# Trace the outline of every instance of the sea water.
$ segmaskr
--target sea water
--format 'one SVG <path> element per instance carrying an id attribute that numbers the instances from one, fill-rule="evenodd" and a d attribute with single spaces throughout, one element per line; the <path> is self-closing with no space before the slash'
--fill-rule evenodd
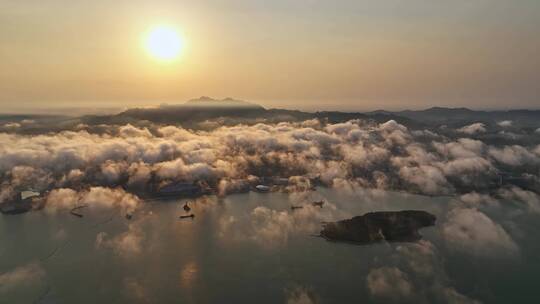
<path id="1" fill-rule="evenodd" d="M 82 208 L 83 219 L 72 215 L 68 211 L 52 213 L 44 210 L 13 216 L 0 216 L 0 275 L 23 269 L 21 279 L 4 277 L 4 287 L 0 278 L 0 303 L 342 303 L 382 302 L 393 300 L 373 297 L 367 286 L 366 277 L 372 268 L 400 264 L 396 247 L 408 245 L 382 243 L 362 246 L 329 242 L 317 236 L 323 221 L 343 219 L 373 211 L 415 209 L 431 212 L 438 217 L 437 226 L 422 229 L 420 234 L 436 248 L 438 264 L 445 276 L 440 281 L 471 298 L 491 303 L 526 302 L 535 297 L 539 267 L 539 224 L 532 218 L 523 217 L 524 224 L 510 232 L 521 249 L 518 257 L 486 259 L 455 251 L 445 243 L 440 226 L 452 201 L 452 197 L 430 197 L 377 190 L 338 191 L 329 189 L 320 189 L 309 196 L 280 193 L 250 193 L 230 195 L 224 198 L 208 197 L 193 200 L 147 201 L 128 221 L 120 210 Z M 416 293 L 422 293 L 421 287 L 430 285 L 426 282 L 413 282 Z M 323 208 L 311 206 L 310 201 L 325 199 Z M 194 214 L 195 219 L 179 219 L 179 215 Z M 191 209 L 187 214 L 182 207 L 188 201 Z M 305 206 L 293 211 L 290 206 Z"/>

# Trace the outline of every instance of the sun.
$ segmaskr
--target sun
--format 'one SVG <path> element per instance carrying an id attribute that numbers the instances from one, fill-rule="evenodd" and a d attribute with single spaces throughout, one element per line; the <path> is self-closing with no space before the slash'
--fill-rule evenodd
<path id="1" fill-rule="evenodd" d="M 174 28 L 166 26 L 156 26 L 150 30 L 145 38 L 145 47 L 149 54 L 156 59 L 166 61 L 170 61 L 176 59 L 181 53 L 184 47 L 184 41 L 181 36 Z"/>

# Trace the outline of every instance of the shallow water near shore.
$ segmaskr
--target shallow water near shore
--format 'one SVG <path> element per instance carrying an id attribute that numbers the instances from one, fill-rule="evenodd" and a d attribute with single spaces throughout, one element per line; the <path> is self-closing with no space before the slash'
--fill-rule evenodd
<path id="1" fill-rule="evenodd" d="M 0 286 L 1 303 L 254 303 L 343 303 L 393 300 L 373 298 L 367 287 L 366 278 L 372 268 L 407 263 L 396 248 L 410 245 L 384 243 L 362 246 L 328 242 L 317 236 L 321 221 L 339 220 L 372 211 L 415 209 L 431 212 L 439 218 L 436 226 L 422 229 L 421 233 L 436 249 L 439 280 L 470 298 L 491 303 L 534 300 L 536 275 L 540 273 L 540 247 L 537 233 L 540 227 L 533 217 L 523 216 L 523 225 L 508 230 L 520 248 L 519 256 L 484 259 L 451 250 L 441 237 L 440 228 L 452 197 L 430 197 L 377 190 L 342 191 L 320 189 L 306 198 L 282 193 L 251 193 L 231 195 L 221 199 L 214 197 L 201 198 L 190 204 L 195 219 L 177 219 L 186 212 L 182 208 L 184 200 L 173 200 L 147 203 L 128 220 L 117 210 L 85 210 L 83 219 L 66 213 L 51 214 L 43 210 L 16 216 L 0 216 L 0 275 L 23 266 L 34 275 L 21 284 Z M 427 284 L 421 277 L 410 276 L 414 291 Z M 309 201 L 323 199 L 329 202 L 321 208 L 309 205 Z M 291 212 L 291 205 L 306 207 Z"/>

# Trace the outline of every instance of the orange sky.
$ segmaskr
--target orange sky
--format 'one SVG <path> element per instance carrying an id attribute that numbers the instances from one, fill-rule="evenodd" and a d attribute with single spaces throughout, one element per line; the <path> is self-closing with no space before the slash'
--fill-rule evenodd
<path id="1" fill-rule="evenodd" d="M 63 106 L 121 107 L 179 102 L 202 95 L 221 97 L 229 96 L 257 102 L 269 107 L 282 107 L 312 110 L 323 109 L 357 110 L 419 108 L 434 106 L 466 106 L 476 108 L 538 107 L 540 88 L 540 2 L 535 0 L 511 1 L 500 0 L 410 1 L 322 1 L 317 0 L 291 1 L 234 0 L 194 1 L 91 1 L 24 1 L 2 0 L 0 6 L 0 111 L 19 107 L 32 108 Z M 142 41 L 144 33 L 157 24 L 166 24 L 181 32 L 186 42 L 185 50 L 175 62 L 158 62 L 145 51 Z"/>

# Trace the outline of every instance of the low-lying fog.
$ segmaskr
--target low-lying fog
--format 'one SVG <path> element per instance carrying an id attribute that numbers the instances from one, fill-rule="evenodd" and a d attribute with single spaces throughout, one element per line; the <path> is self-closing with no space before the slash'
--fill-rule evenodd
<path id="1" fill-rule="evenodd" d="M 249 301 L 301 303 L 400 300 L 414 302 L 464 303 L 525 301 L 535 297 L 534 278 L 540 271 L 538 238 L 540 150 L 538 130 L 513 130 L 511 122 L 500 121 L 496 131 L 482 123 L 473 123 L 458 128 L 414 129 L 391 120 L 381 124 L 360 120 L 331 124 L 318 120 L 212 127 L 201 132 L 160 124 L 87 126 L 82 124 L 71 130 L 29 136 L 16 130 L 29 121 L 3 125 L 5 132 L 0 134 L 0 204 L 10 204 L 23 189 L 41 192 L 42 200 L 37 211 L 0 218 L 0 293 L 3 298 L 66 302 L 115 299 L 119 302 L 182 302 Z M 425 239 L 416 243 L 357 246 L 327 242 L 311 235 L 319 233 L 321 222 L 340 220 L 370 211 L 424 209 L 438 216 L 436 227 L 420 230 Z M 191 203 L 195 219 L 178 220 L 183 211 L 178 201 L 158 202 L 151 200 L 154 190 L 176 182 L 204 184 L 208 192 Z M 234 194 L 249 185 L 264 183 L 271 177 L 281 180 L 274 192 Z M 85 205 L 83 219 L 69 214 L 73 207 Z M 325 199 L 324 208 L 310 206 L 310 201 Z M 292 205 L 301 205 L 305 208 L 291 211 Z"/>

